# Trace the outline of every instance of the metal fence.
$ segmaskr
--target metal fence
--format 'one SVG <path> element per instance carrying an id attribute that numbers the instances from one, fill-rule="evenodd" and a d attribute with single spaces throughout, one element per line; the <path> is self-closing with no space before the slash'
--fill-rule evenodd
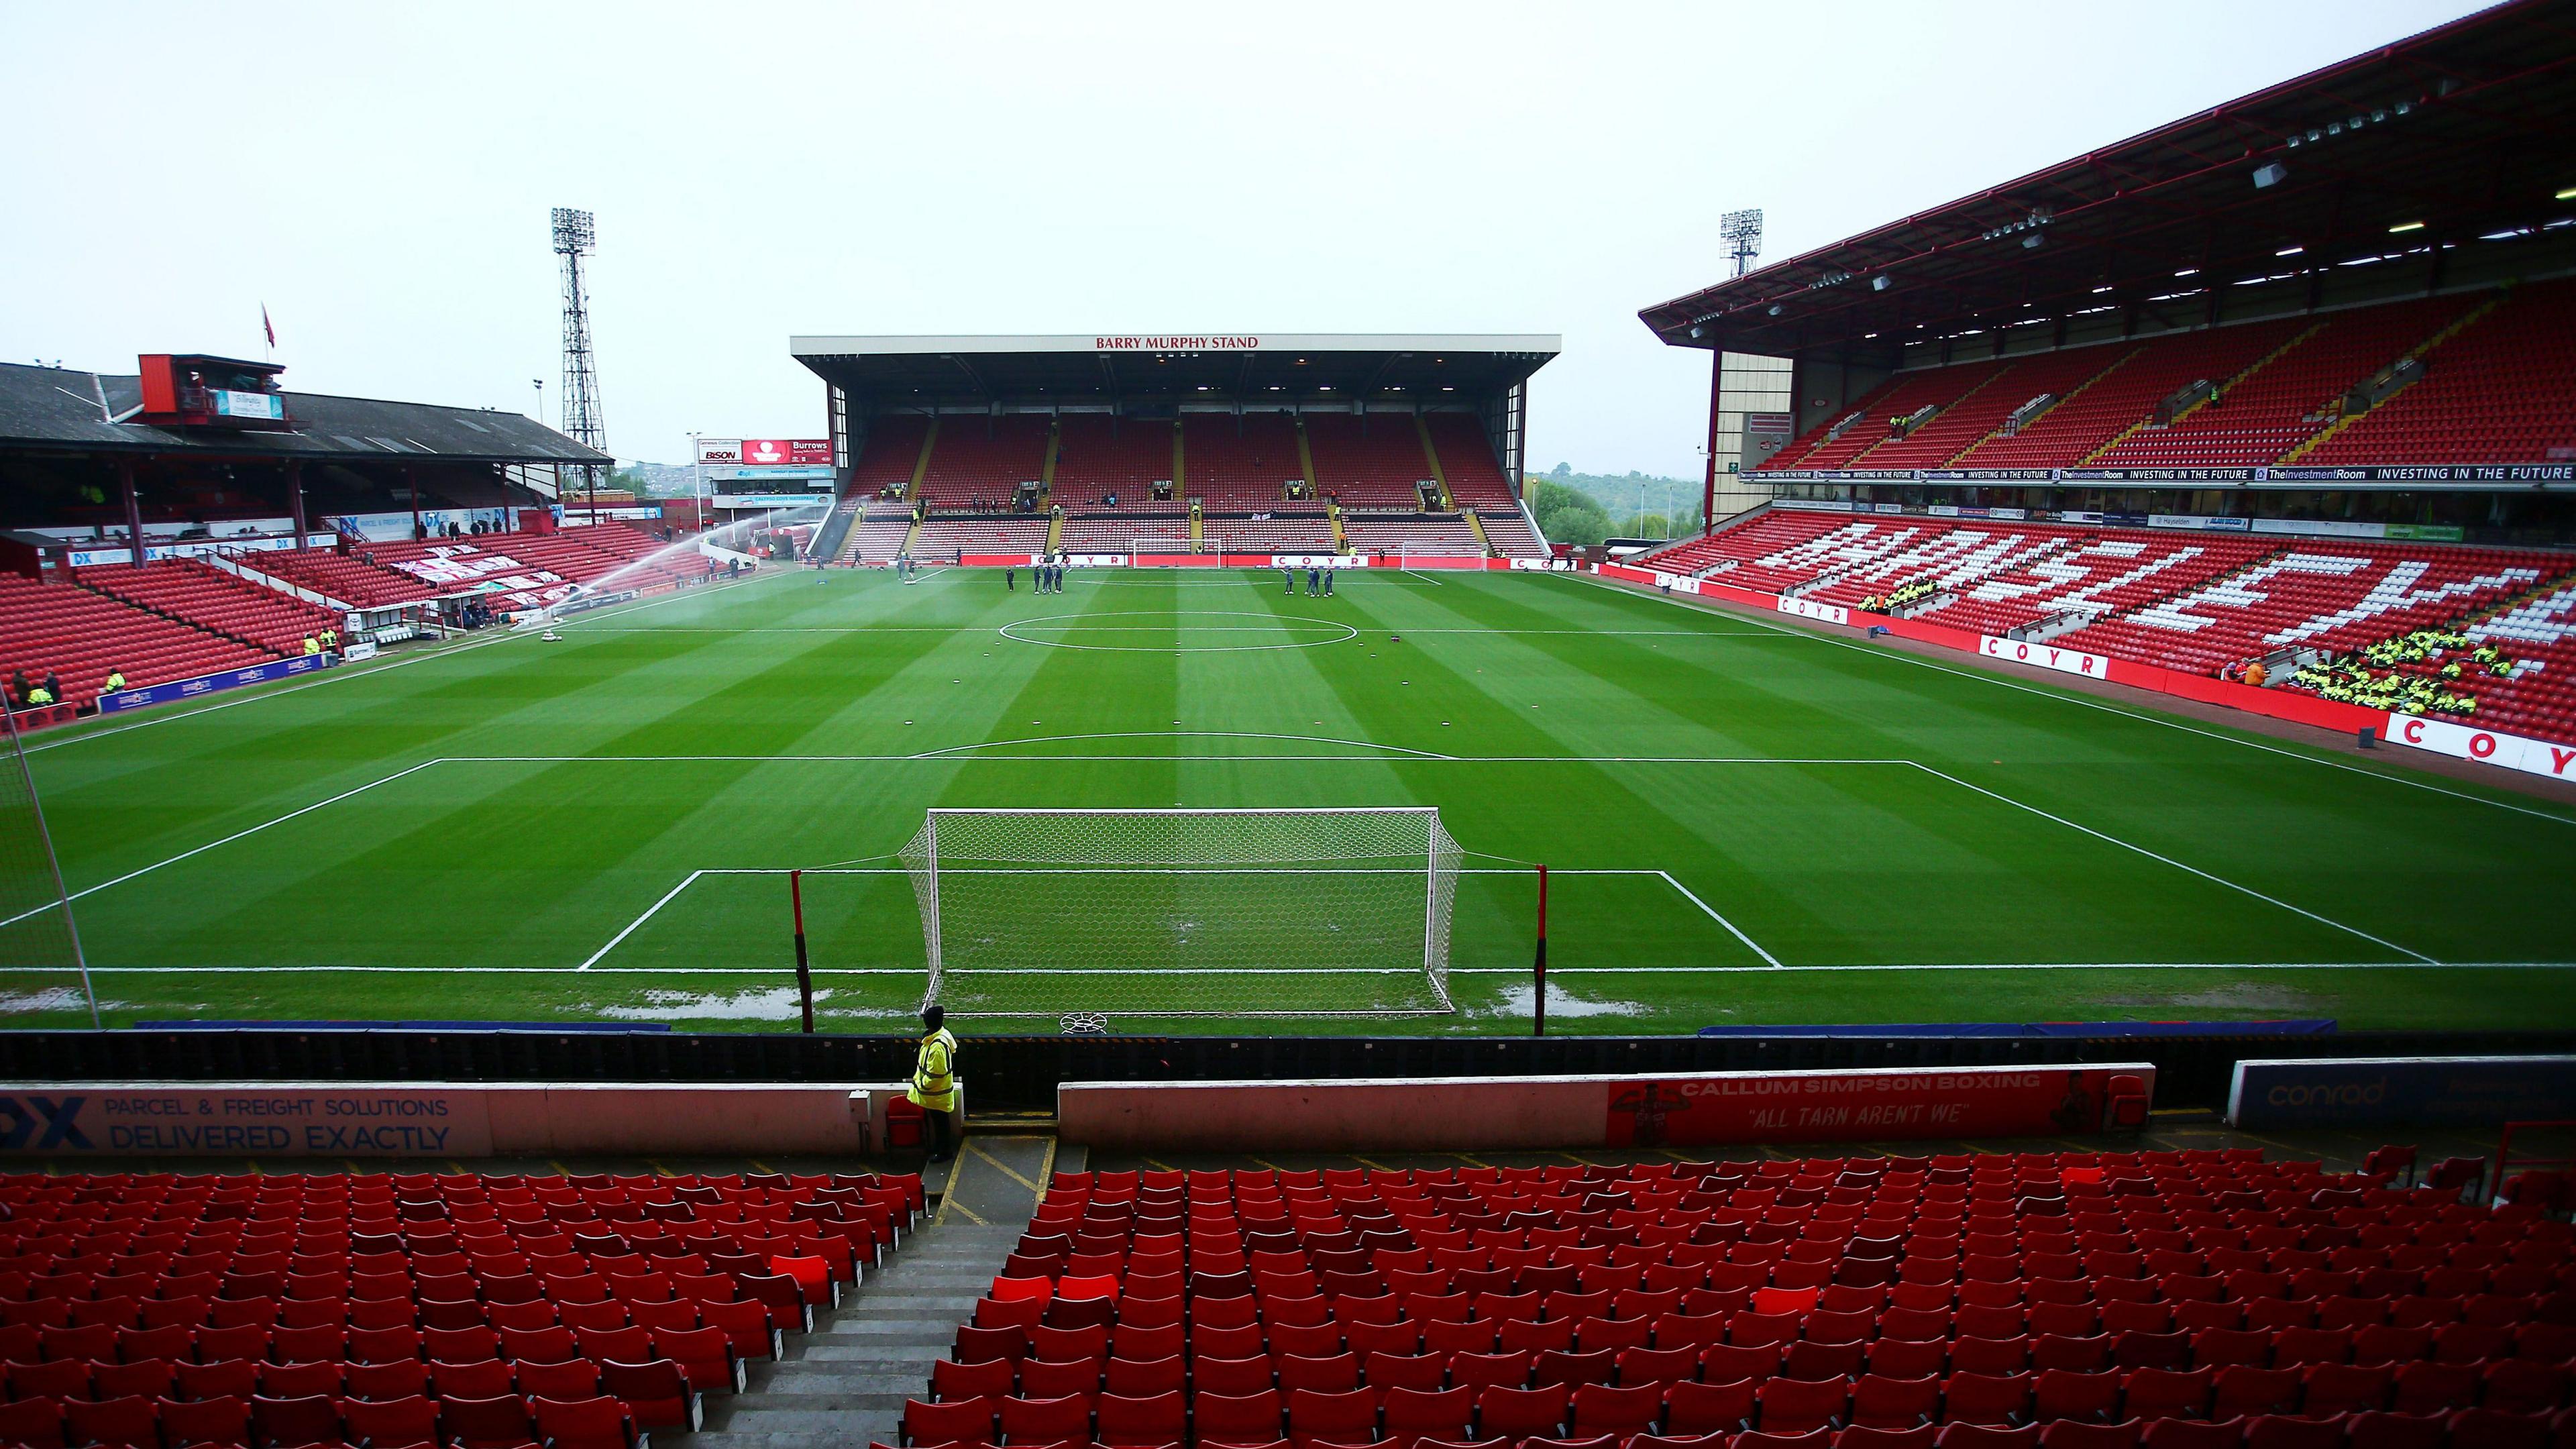
<path id="1" fill-rule="evenodd" d="M 959 1060 L 978 1111 L 1052 1111 L 1057 1084 L 1068 1081 L 1353 1079 L 1367 1077 L 1577 1075 L 1929 1066 L 1986 1068 L 2145 1060 L 2157 1065 L 2159 1107 L 2222 1108 L 2234 1062 L 2241 1058 L 2372 1057 L 2576 1051 L 2576 1031 L 2472 1033 L 2360 1032 L 2304 1037 L 1577 1037 L 1485 1039 L 1364 1037 L 967 1036 Z M 915 1046 L 909 1037 L 443 1030 L 248 1030 L 0 1032 L 0 1074 L 20 1082 L 260 1081 L 884 1082 L 908 1076 Z"/>

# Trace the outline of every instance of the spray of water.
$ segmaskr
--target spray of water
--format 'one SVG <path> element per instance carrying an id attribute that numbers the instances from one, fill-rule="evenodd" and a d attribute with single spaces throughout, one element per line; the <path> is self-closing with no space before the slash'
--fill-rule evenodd
<path id="1" fill-rule="evenodd" d="M 563 614 L 588 601 L 618 592 L 629 578 L 645 574 L 678 558 L 703 554 L 707 545 L 736 552 L 755 535 L 776 528 L 828 517 L 833 501 L 826 497 L 814 503 L 764 511 L 690 536 L 650 552 L 595 579 L 575 586 L 564 598 L 542 610 L 519 614 L 516 629 L 551 627 Z"/>

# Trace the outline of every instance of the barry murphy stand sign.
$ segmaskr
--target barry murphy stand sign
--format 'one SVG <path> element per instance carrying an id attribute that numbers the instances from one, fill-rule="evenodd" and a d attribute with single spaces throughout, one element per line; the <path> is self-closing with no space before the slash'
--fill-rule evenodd
<path id="1" fill-rule="evenodd" d="M 490 1155 L 491 1131 L 486 1093 L 475 1090 L 161 1084 L 156 1085 L 0 1087 L 0 1154 L 235 1155 L 371 1157 Z"/>

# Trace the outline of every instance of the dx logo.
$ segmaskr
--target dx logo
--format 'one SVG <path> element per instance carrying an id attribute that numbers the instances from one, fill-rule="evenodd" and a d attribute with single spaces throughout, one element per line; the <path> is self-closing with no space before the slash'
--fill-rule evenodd
<path id="1" fill-rule="evenodd" d="M 76 1119 L 87 1098 L 74 1095 L 57 1099 L 31 1095 L 23 1098 L 0 1095 L 0 1151 L 49 1150 L 60 1147 L 94 1150 L 94 1144 L 79 1130 Z"/>

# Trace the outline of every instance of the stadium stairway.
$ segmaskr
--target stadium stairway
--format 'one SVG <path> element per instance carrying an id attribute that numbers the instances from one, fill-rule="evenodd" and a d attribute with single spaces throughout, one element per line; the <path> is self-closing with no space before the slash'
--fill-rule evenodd
<path id="1" fill-rule="evenodd" d="M 904 1402 L 915 1397 L 1005 1263 L 1038 1206 L 1036 1187 L 1054 1164 L 1051 1138 L 971 1134 L 931 1212 L 885 1264 L 870 1269 L 856 1292 L 778 1363 L 754 1370 L 747 1392 L 710 1404 L 702 1430 L 692 1434 L 654 1433 L 652 1449 L 822 1449 L 897 1442 Z"/>

